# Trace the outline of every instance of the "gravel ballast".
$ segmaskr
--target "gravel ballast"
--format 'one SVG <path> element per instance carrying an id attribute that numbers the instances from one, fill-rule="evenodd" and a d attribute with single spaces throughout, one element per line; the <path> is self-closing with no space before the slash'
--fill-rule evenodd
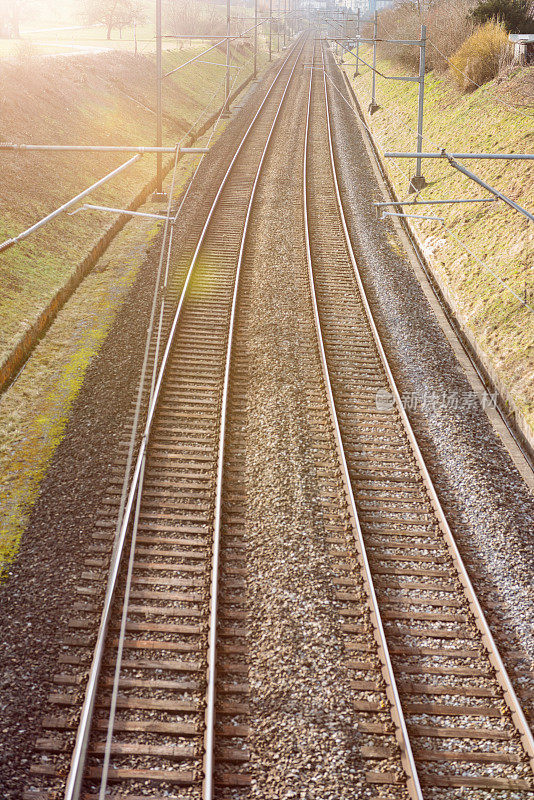
<path id="1" fill-rule="evenodd" d="M 386 222 L 377 223 L 373 203 L 384 200 L 370 163 L 368 152 L 353 113 L 330 85 L 337 160 L 348 224 L 358 264 L 400 392 L 418 406 L 409 415 L 444 509 L 481 601 L 500 622 L 499 644 L 504 650 L 521 651 L 531 662 L 534 658 L 532 586 L 534 576 L 534 499 L 490 423 L 426 298 L 410 263 L 391 225 Z M 336 86 L 347 95 L 338 67 L 332 74 Z"/>
<path id="2" fill-rule="evenodd" d="M 367 625 L 364 635 L 345 634 L 335 588 L 342 561 L 347 565 L 343 576 L 353 580 L 361 593 L 360 572 L 355 555 L 348 512 L 324 389 L 311 305 L 303 239 L 299 235 L 303 225 L 299 179 L 302 169 L 304 137 L 303 117 L 293 110 L 306 108 L 309 72 L 299 73 L 276 130 L 259 188 L 244 265 L 242 293 L 244 297 L 235 345 L 240 357 L 235 366 L 241 376 L 246 368 L 248 386 L 245 471 L 247 491 L 247 586 L 249 621 L 248 650 L 251 713 L 249 717 L 252 785 L 251 797 L 266 799 L 346 800 L 376 796 L 377 792 L 365 779 L 365 770 L 375 769 L 399 775 L 400 785 L 381 787 L 381 797 L 406 797 L 399 757 L 366 763 L 360 752 L 362 745 L 376 743 L 358 730 L 359 716 L 354 707 L 355 700 L 382 702 L 384 711 L 373 718 L 391 724 L 385 690 L 361 692 L 350 685 L 353 677 L 365 677 L 348 668 L 347 646 L 357 639 L 369 647 L 369 660 L 377 659 L 372 631 L 365 608 L 349 621 Z M 340 527 L 347 535 L 347 545 L 335 550 L 329 543 L 329 527 Z"/>
<path id="3" fill-rule="evenodd" d="M 372 797 L 378 793 L 363 783 L 352 701 L 357 695 L 350 687 L 343 661 L 343 638 L 333 599 L 334 565 L 325 545 L 325 516 L 329 494 L 317 469 L 324 459 L 309 418 L 314 414 L 328 418 L 316 395 L 320 374 L 306 283 L 303 247 L 295 250 L 294 228 L 303 221 L 294 193 L 294 170 L 300 170 L 298 126 L 288 111 L 272 145 L 292 143 L 284 174 L 281 167 L 259 187 L 261 210 L 253 221 L 261 231 L 246 256 L 254 256 L 254 270 L 246 284 L 252 304 L 241 324 L 250 369 L 246 466 L 250 504 L 247 513 L 250 614 L 252 796 L 260 798 L 305 798 L 327 800 Z M 124 435 L 123 423 L 135 394 L 144 343 L 138 332 L 146 327 L 158 252 L 157 243 L 100 353 L 89 370 L 64 438 L 45 479 L 18 557 L 0 594 L 4 614 L 0 650 L 1 686 L 0 787 L 6 800 L 21 798 L 61 647 L 61 638 L 72 607 L 96 509 L 109 484 L 107 470 Z M 534 656 L 534 645 L 528 625 L 533 613 L 528 591 L 533 561 L 528 535 L 534 520 L 534 502 L 479 406 L 460 411 L 433 404 L 413 422 L 460 547 L 475 569 L 476 584 L 484 595 L 494 595 L 504 602 L 502 619 L 514 648 Z M 372 203 L 380 194 L 353 118 L 344 104 L 336 104 L 334 114 L 349 221 L 357 256 L 402 392 L 472 393 L 408 263 L 392 243 L 392 231 L 376 225 Z M 238 134 L 251 116 L 251 98 L 198 177 L 202 191 L 191 192 L 181 229 L 189 243 L 198 226 L 195 214 L 215 184 L 215 175 L 229 159 Z M 298 91 L 306 92 L 308 74 L 305 70 Z M 399 788 L 386 796 L 403 798 Z"/>
<path id="4" fill-rule="evenodd" d="M 116 456 L 118 446 L 127 436 L 125 425 L 135 396 L 141 368 L 145 337 L 138 334 L 147 328 L 161 241 L 158 236 L 99 353 L 88 369 L 77 400 L 73 406 L 63 440 L 57 449 L 42 484 L 17 556 L 0 588 L 2 623 L 0 636 L 0 795 L 6 800 L 20 800 L 25 786 L 31 783 L 29 772 L 37 737 L 42 734 L 41 719 L 48 710 L 47 697 L 54 688 L 53 677 L 58 671 L 58 658 L 62 650 L 61 640 L 77 597 L 76 586 L 82 573 L 97 510 L 108 486 L 111 465 Z M 243 108 L 226 130 L 202 165 L 175 232 L 175 240 L 188 247 L 198 233 L 198 209 L 205 205 L 207 196 L 216 192 L 218 179 L 232 157 L 238 136 L 243 134 L 276 68 L 273 63 L 256 94 L 254 85 L 242 99 Z"/>

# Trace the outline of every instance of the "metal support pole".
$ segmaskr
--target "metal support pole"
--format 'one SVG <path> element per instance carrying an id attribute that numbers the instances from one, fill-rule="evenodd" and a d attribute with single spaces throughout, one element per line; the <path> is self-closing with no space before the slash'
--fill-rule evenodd
<path id="1" fill-rule="evenodd" d="M 269 0 L 269 62 L 273 61 L 272 60 L 272 18 L 273 4 L 273 0 Z"/>
<path id="2" fill-rule="evenodd" d="M 254 65 L 253 78 L 255 79 L 257 75 L 257 65 L 258 43 L 258 0 L 254 0 L 254 20 L 255 24 L 254 29 Z"/>
<path id="3" fill-rule="evenodd" d="M 292 31 L 291 7 L 291 0 L 288 0 L 288 11 L 286 19 L 287 19 L 288 32 L 288 36 L 290 42 L 291 41 Z"/>
<path id="4" fill-rule="evenodd" d="M 369 112 L 371 115 L 379 109 L 379 106 L 376 101 L 376 56 L 378 32 L 378 13 L 375 9 L 374 16 L 374 24 L 373 47 L 372 94 L 372 98 L 369 107 Z"/>
<path id="5" fill-rule="evenodd" d="M 418 114 L 417 141 L 417 152 L 421 154 L 423 145 L 423 121 L 424 99 L 425 75 L 426 28 L 423 24 L 421 28 L 420 54 L 419 73 Z M 416 158 L 416 171 L 410 182 L 409 191 L 411 193 L 419 191 L 426 186 L 426 181 L 422 173 L 422 162 L 421 158 Z"/>
<path id="6" fill-rule="evenodd" d="M 281 0 L 278 0 L 277 15 L 277 53 L 281 52 L 280 51 L 280 20 L 281 4 Z"/>
<path id="7" fill-rule="evenodd" d="M 349 24 L 349 18 L 348 9 L 343 6 L 343 38 L 348 45 L 349 41 L 349 36 L 348 32 Z M 345 48 L 341 48 L 341 56 L 340 63 L 343 64 L 343 59 L 345 55 Z"/>
<path id="8" fill-rule="evenodd" d="M 286 46 L 287 21 L 287 0 L 284 0 L 284 11 L 283 32 L 283 48 L 287 47 Z"/>
<path id="9" fill-rule="evenodd" d="M 358 5 L 357 14 L 357 36 L 358 38 L 356 44 L 356 68 L 354 73 L 354 77 L 359 76 L 359 48 L 360 26 L 360 8 Z"/>
<path id="10" fill-rule="evenodd" d="M 162 13 L 161 0 L 156 0 L 156 62 L 157 84 L 157 121 L 156 146 L 161 148 L 162 144 Z M 163 199 L 163 189 L 162 184 L 163 180 L 162 169 L 162 155 L 159 151 L 157 154 L 157 175 L 155 196 L 159 199 Z"/>
<path id="11" fill-rule="evenodd" d="M 229 113 L 230 81 L 230 55 L 231 17 L 231 0 L 227 0 L 227 31 L 226 54 L 226 70 L 225 93 L 225 99 L 224 114 L 226 117 Z"/>

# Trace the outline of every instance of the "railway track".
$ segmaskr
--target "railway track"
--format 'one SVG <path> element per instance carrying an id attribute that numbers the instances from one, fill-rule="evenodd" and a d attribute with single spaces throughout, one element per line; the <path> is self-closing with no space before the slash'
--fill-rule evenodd
<path id="1" fill-rule="evenodd" d="M 361 283 L 344 215 L 336 171 L 324 51 L 315 54 L 310 79 L 304 175 L 307 254 L 315 317 L 331 414 L 338 447 L 374 631 L 379 647 L 380 670 L 371 664 L 360 663 L 356 679 L 371 690 L 385 682 L 410 796 L 423 797 L 429 789 L 511 790 L 531 794 L 534 751 L 532 735 L 508 677 L 449 528 L 400 399 Z M 384 728 L 382 742 L 365 750 L 377 762 L 392 755 L 393 738 Z M 356 616 L 362 608 L 346 606 Z M 340 559 L 346 543 L 340 539 Z"/>
<path id="2" fill-rule="evenodd" d="M 228 786 L 237 797 L 240 787 L 248 787 L 246 736 L 246 632 L 239 622 L 244 616 L 240 555 L 243 545 L 243 521 L 229 508 L 223 509 L 223 483 L 228 497 L 239 496 L 239 485 L 225 486 L 225 436 L 229 402 L 232 344 L 239 278 L 251 207 L 269 143 L 305 44 L 301 39 L 289 52 L 240 144 L 215 197 L 191 260 L 176 271 L 186 278 L 173 321 L 165 320 L 170 337 L 148 405 L 155 412 L 149 439 L 145 435 L 134 475 L 138 482 L 137 494 L 130 492 L 130 509 L 136 497 L 129 561 L 117 570 L 118 579 L 109 626 L 100 627 L 93 662 L 102 657 L 102 669 L 91 673 L 66 787 L 66 798 L 105 796 L 108 783 L 120 795 L 210 798 Z M 63 792 L 64 768 L 40 763 L 33 773 L 58 778 L 55 787 L 27 791 L 25 797 L 52 797 Z M 104 556 L 88 559 L 88 567 L 105 568 L 110 549 L 109 533 L 96 534 L 96 552 Z M 75 651 L 88 648 L 88 637 L 75 636 L 65 641 L 70 651 L 62 662 L 76 667 L 82 658 Z M 83 602 L 75 610 L 90 613 L 73 621 L 72 627 L 82 631 L 94 625 L 94 604 Z M 40 751 L 57 753 L 68 749 L 60 738 L 45 738 L 38 743 Z M 44 727 L 56 731 L 72 728 L 72 718 L 50 717 Z M 81 590 L 88 596 L 98 596 L 103 574 L 87 572 L 84 577 L 97 583 Z M 55 694 L 50 700 L 58 706 L 75 707 L 75 692 Z M 71 675 L 55 676 L 62 686 L 72 687 Z M 118 503 L 115 495 L 111 508 L 115 515 Z M 220 539 L 223 522 L 225 526 L 224 545 Z M 103 518 L 104 529 L 114 524 Z M 87 701 L 92 686 L 95 700 Z M 219 609 L 219 594 L 225 598 Z"/>
<path id="3" fill-rule="evenodd" d="M 306 389 L 313 449 L 310 460 L 316 516 L 322 520 L 326 556 L 320 548 L 317 565 L 330 588 L 331 628 L 321 652 L 334 640 L 343 645 L 345 707 L 350 706 L 350 747 L 356 747 L 358 775 L 342 797 L 441 798 L 476 789 L 480 800 L 504 790 L 525 798 L 532 790 L 533 741 L 479 607 L 403 409 L 365 297 L 347 231 L 337 180 L 323 49 L 305 38 L 291 49 L 233 159 L 192 245 L 183 249 L 177 269 L 176 307 L 166 311 L 165 329 L 171 343 L 160 358 L 161 388 L 144 456 L 138 462 L 139 492 L 130 499 L 134 534 L 120 570 L 107 633 L 102 629 L 102 662 L 92 704 L 86 704 L 75 746 L 70 772 L 66 770 L 92 650 L 120 495 L 118 475 L 99 525 L 66 648 L 52 703 L 63 711 L 45 719 L 46 734 L 37 745 L 46 758 L 33 768 L 45 787 L 28 789 L 24 800 L 48 800 L 64 796 L 100 799 L 109 783 L 112 797 L 233 798 L 264 795 L 251 784 L 263 765 L 251 766 L 251 705 L 261 680 L 249 684 L 250 662 L 258 673 L 247 581 L 253 559 L 247 513 L 257 500 L 244 455 L 256 446 L 246 424 L 253 389 L 247 355 L 247 324 L 255 248 L 256 191 L 267 168 L 282 171 L 289 185 L 287 207 L 296 209 L 300 224 L 293 226 L 294 280 L 307 312 L 299 322 L 306 344 L 301 357 Z M 278 159 L 273 141 L 292 116 L 295 150 Z M 323 584 L 305 597 L 313 609 L 325 588 Z M 255 626 L 263 617 L 256 587 Z M 325 619 L 311 616 L 316 629 Z M 294 726 L 303 724 L 295 709 Z"/>

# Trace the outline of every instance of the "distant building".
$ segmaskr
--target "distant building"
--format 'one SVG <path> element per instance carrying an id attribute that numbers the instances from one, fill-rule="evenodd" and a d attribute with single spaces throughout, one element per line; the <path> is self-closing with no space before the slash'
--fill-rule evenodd
<path id="1" fill-rule="evenodd" d="M 534 34 L 509 34 L 509 40 L 513 43 L 514 51 L 514 61 L 521 63 L 527 63 L 534 62 Z"/>

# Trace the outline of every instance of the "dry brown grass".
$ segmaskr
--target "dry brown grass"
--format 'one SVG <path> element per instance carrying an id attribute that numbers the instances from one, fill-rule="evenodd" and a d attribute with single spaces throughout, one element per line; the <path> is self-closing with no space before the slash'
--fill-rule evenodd
<path id="1" fill-rule="evenodd" d="M 507 33 L 504 25 L 495 21 L 491 21 L 478 28 L 460 47 L 451 59 L 451 72 L 453 79 L 459 88 L 465 92 L 473 91 L 479 86 L 495 78 L 509 59 L 510 51 Z"/>
<path id="2" fill-rule="evenodd" d="M 504 101 L 513 105 L 529 108 L 534 107 L 534 65 L 526 68 L 518 69 L 517 64 L 512 64 L 501 69 L 495 85 L 496 92 Z"/>
<path id="3" fill-rule="evenodd" d="M 26 39 L 21 39 L 17 44 L 12 62 L 16 71 L 20 78 L 26 79 L 36 68 L 36 64 L 38 60 L 38 51 L 34 43 Z"/>
<path id="4" fill-rule="evenodd" d="M 417 4 L 411 0 L 403 0 L 397 5 L 379 14 L 379 35 L 392 39 L 420 39 L 421 24 L 425 24 L 427 28 L 427 39 L 438 47 L 441 53 L 430 45 L 426 52 L 427 71 L 433 69 L 444 73 L 448 66 L 447 60 L 473 32 L 474 26 L 467 15 L 473 4 L 472 0 L 443 0 L 432 5 L 431 13 L 424 14 L 420 13 Z M 384 55 L 411 71 L 416 72 L 419 64 L 419 48 L 386 44 L 380 46 Z"/>

